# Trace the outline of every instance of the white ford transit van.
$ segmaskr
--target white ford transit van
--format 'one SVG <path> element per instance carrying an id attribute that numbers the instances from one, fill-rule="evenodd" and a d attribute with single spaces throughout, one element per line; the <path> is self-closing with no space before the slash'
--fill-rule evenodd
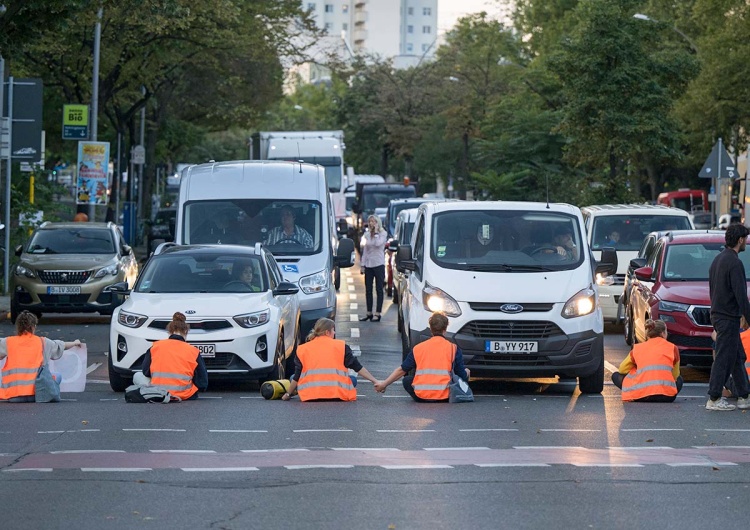
<path id="1" fill-rule="evenodd" d="M 419 207 L 410 245 L 401 245 L 398 250 L 397 268 L 410 271 L 399 308 L 404 356 L 416 344 L 430 338 L 428 319 L 433 311 L 443 310 L 449 318 L 447 337 L 462 349 L 465 363 L 476 377 L 578 377 L 581 392 L 598 394 L 603 388 L 604 357 L 602 312 L 598 302 L 595 274 L 614 273 L 617 265 L 614 251 L 605 251 L 602 263 L 594 262 L 585 237 L 580 210 L 572 205 L 497 201 L 426 203 Z"/>
<path id="2" fill-rule="evenodd" d="M 324 168 L 318 165 L 276 161 L 232 161 L 188 166 L 182 173 L 174 240 L 178 244 L 230 244 L 253 245 L 259 241 L 275 258 L 286 280 L 298 285 L 301 314 L 300 335 L 304 337 L 320 317 L 335 318 L 336 302 L 333 274 L 336 267 L 352 267 L 355 258 L 353 242 L 347 238 L 338 239 Z"/>

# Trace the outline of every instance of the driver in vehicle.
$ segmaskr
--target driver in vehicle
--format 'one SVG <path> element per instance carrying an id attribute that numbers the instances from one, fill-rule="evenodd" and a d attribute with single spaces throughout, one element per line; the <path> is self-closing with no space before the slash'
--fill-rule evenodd
<path id="1" fill-rule="evenodd" d="M 578 259 L 578 249 L 573 240 L 573 233 L 570 226 L 561 226 L 555 231 L 554 244 L 559 255 L 568 260 L 574 261 Z"/>
<path id="2" fill-rule="evenodd" d="M 296 243 L 307 248 L 314 248 L 314 242 L 312 236 L 303 228 L 296 225 L 295 222 L 296 217 L 294 209 L 290 205 L 286 205 L 281 208 L 281 225 L 272 229 L 264 242 L 265 245 L 273 245 L 281 243 Z"/>
<path id="3" fill-rule="evenodd" d="M 245 285 L 250 291 L 255 292 L 259 292 L 260 288 L 254 280 L 254 272 L 252 264 L 248 264 L 243 266 L 240 274 L 237 281 Z"/>

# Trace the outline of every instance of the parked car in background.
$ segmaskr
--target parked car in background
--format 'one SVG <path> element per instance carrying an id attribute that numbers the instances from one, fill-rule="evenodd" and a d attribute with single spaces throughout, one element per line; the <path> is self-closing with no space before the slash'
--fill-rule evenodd
<path id="1" fill-rule="evenodd" d="M 300 320 L 299 286 L 283 280 L 282 273 L 273 256 L 258 244 L 253 247 L 236 245 L 192 246 L 163 246 L 148 262 L 126 302 L 114 313 L 110 330 L 109 377 L 112 390 L 122 391 L 131 383 L 133 374 L 140 370 L 147 350 L 157 340 L 167 338 L 166 327 L 175 312 L 185 313 L 190 328 L 187 341 L 198 348 L 208 370 L 209 379 L 228 378 L 246 380 L 267 379 L 284 379 L 293 369 L 293 358 L 298 343 Z M 252 280 L 249 284 L 243 272 L 249 268 L 253 271 Z M 125 283 L 118 287 L 127 292 Z"/>
<path id="2" fill-rule="evenodd" d="M 176 215 L 176 208 L 166 208 L 158 210 L 154 219 L 150 224 L 147 239 L 147 252 L 150 254 L 161 243 L 174 241 L 174 234 Z"/>
<path id="3" fill-rule="evenodd" d="M 418 210 L 414 208 L 399 211 L 392 238 L 388 242 L 386 257 L 386 291 L 387 295 L 392 297 L 393 304 L 400 304 L 400 293 L 402 293 L 409 271 L 398 271 L 396 264 L 396 257 L 399 246 L 404 245 L 410 245 L 412 233 Z"/>
<path id="4" fill-rule="evenodd" d="M 687 231 L 659 234 L 642 259 L 646 264 L 634 270 L 634 277 L 627 300 L 626 313 L 627 341 L 632 344 L 646 341 L 645 323 L 647 319 L 661 319 L 666 323 L 669 341 L 678 346 L 682 364 L 709 366 L 712 362 L 712 350 L 708 274 L 709 268 L 716 255 L 724 249 L 725 236 L 723 231 Z M 745 266 L 746 274 L 750 275 L 750 252 L 740 252 L 739 256 Z M 633 266 L 642 264 L 634 260 Z"/>
<path id="5" fill-rule="evenodd" d="M 130 246 L 125 243 L 122 233 L 114 223 L 46 222 L 35 230 L 27 243 L 16 248 L 19 261 L 12 269 L 10 278 L 11 306 L 11 318 L 14 323 L 20 311 L 28 310 L 39 316 L 43 313 L 88 313 L 97 312 L 103 315 L 110 315 L 123 301 L 123 297 L 111 289 L 113 285 L 122 282 L 133 285 L 138 274 L 138 263 Z"/>

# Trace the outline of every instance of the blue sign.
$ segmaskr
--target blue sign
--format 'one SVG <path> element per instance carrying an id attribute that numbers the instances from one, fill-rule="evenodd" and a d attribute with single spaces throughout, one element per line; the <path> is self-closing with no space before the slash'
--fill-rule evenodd
<path id="1" fill-rule="evenodd" d="M 281 264 L 280 267 L 281 268 L 283 272 L 298 273 L 298 266 L 293 264 Z"/>

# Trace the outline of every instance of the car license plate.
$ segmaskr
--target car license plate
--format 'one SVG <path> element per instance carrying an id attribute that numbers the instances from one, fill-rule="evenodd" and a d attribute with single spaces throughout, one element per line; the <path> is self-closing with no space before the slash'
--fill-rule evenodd
<path id="1" fill-rule="evenodd" d="M 215 344 L 194 344 L 195 347 L 198 348 L 199 352 L 202 357 L 214 358 L 216 353 L 215 348 Z"/>
<path id="2" fill-rule="evenodd" d="M 486 340 L 485 352 L 494 353 L 521 354 L 536 353 L 538 350 L 538 342 L 534 341 L 515 341 L 493 340 Z"/>
<path id="3" fill-rule="evenodd" d="M 47 286 L 47 294 L 54 295 L 58 295 L 81 294 L 81 286 Z"/>

